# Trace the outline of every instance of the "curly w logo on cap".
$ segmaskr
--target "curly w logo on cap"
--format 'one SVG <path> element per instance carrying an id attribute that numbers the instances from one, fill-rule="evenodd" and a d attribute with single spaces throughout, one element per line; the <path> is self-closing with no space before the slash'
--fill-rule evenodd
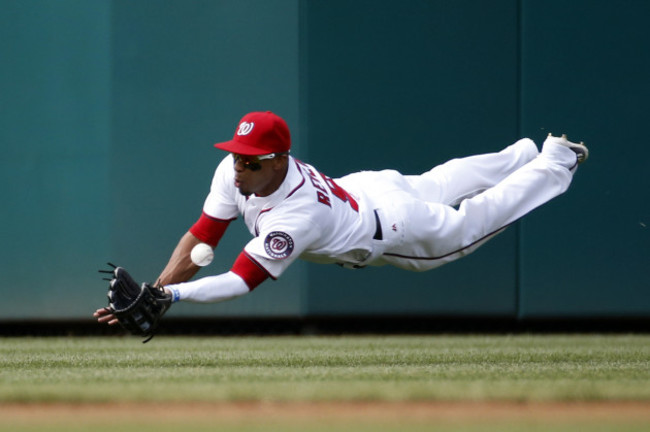
<path id="1" fill-rule="evenodd" d="M 284 153 L 289 151 L 291 146 L 291 140 L 288 126 L 283 119 L 270 111 L 264 112 L 252 112 L 245 115 L 240 121 L 234 135 L 232 140 L 225 142 L 215 144 L 215 147 L 232 153 L 249 156 L 256 156 L 265 155 L 273 153 Z"/>
<path id="2" fill-rule="evenodd" d="M 255 124 L 243 121 L 239 126 L 237 133 L 238 136 L 248 135 L 253 129 L 254 125 Z"/>

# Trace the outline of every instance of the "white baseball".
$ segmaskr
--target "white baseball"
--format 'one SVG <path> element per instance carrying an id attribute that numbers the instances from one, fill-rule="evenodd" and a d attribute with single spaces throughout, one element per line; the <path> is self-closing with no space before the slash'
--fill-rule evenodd
<path id="1" fill-rule="evenodd" d="M 214 257 L 214 253 L 212 247 L 204 243 L 199 243 L 193 247 L 190 254 L 191 260 L 195 265 L 202 267 L 209 265 L 212 261 Z"/>

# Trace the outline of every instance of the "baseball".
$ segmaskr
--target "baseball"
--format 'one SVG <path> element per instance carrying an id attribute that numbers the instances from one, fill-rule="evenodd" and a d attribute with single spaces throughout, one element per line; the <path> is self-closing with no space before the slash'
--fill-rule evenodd
<path id="1" fill-rule="evenodd" d="M 202 267 L 209 265 L 212 261 L 214 257 L 214 253 L 212 247 L 204 243 L 199 243 L 193 247 L 190 254 L 191 260 L 195 265 Z"/>

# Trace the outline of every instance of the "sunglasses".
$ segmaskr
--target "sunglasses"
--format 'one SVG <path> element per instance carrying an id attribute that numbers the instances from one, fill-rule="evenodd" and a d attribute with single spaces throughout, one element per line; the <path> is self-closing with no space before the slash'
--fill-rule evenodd
<path id="1" fill-rule="evenodd" d="M 284 155 L 290 152 L 283 152 L 281 153 L 273 153 L 264 155 L 254 156 L 245 156 L 233 153 L 232 154 L 234 163 L 241 162 L 244 168 L 253 171 L 259 171 L 262 167 L 260 161 L 273 159 L 278 156 Z"/>

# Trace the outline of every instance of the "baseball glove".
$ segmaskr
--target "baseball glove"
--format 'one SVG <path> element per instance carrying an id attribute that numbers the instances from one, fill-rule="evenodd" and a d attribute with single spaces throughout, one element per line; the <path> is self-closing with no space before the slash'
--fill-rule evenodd
<path id="1" fill-rule="evenodd" d="M 112 274 L 112 278 L 103 278 L 109 282 L 108 298 L 109 304 L 108 309 L 115 315 L 122 327 L 128 330 L 131 334 L 146 337 L 143 343 L 149 342 L 154 335 L 161 318 L 171 306 L 173 296 L 165 293 L 162 287 L 156 287 L 146 283 L 139 285 L 124 268 L 108 263 L 114 270 L 100 270 L 101 273 Z"/>

